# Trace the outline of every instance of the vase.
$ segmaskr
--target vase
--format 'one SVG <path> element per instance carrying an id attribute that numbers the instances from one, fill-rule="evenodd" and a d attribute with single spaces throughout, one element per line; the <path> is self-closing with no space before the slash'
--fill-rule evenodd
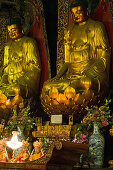
<path id="1" fill-rule="evenodd" d="M 19 141 L 26 140 L 29 136 L 29 144 L 28 149 L 30 153 L 32 150 L 32 136 L 30 132 L 31 132 L 31 128 L 27 128 L 24 130 L 23 130 L 18 126 L 17 128 L 19 133 L 18 138 Z"/>
<path id="2" fill-rule="evenodd" d="M 18 126 L 17 125 L 17 129 L 19 133 L 18 136 L 18 141 L 21 142 L 23 141 L 21 140 L 25 140 L 25 137 L 22 129 Z M 16 158 L 18 154 L 21 153 L 21 148 L 19 148 L 15 150 L 14 158 L 15 156 Z"/>
<path id="3" fill-rule="evenodd" d="M 17 125 L 17 129 L 19 133 L 18 135 L 18 139 L 21 143 L 23 139 L 24 141 L 25 139 L 25 137 L 22 129 L 18 126 Z"/>
<path id="4" fill-rule="evenodd" d="M 101 168 L 103 164 L 104 154 L 104 145 L 105 141 L 103 136 L 101 135 L 100 130 L 97 124 L 95 122 L 94 124 L 94 128 L 93 133 L 89 138 L 89 151 L 91 156 L 94 157 L 94 164 L 92 166 L 96 168 Z"/>

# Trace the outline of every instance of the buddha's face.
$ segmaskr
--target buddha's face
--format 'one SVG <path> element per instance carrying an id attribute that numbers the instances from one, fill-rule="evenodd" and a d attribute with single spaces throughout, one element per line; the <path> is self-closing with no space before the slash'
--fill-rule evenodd
<path id="1" fill-rule="evenodd" d="M 28 150 L 27 149 L 24 145 L 21 150 L 22 153 L 24 153 Z"/>
<path id="2" fill-rule="evenodd" d="M 80 23 L 85 21 L 86 19 L 86 17 L 82 6 L 76 6 L 78 7 L 73 7 L 71 10 L 72 18 L 75 23 Z"/>
<path id="3" fill-rule="evenodd" d="M 35 146 L 34 149 L 35 149 L 35 153 L 38 154 L 40 151 L 40 147 L 39 146 Z"/>
<path id="4" fill-rule="evenodd" d="M 14 24 L 15 25 L 11 25 L 6 28 L 8 28 L 8 32 L 11 39 L 18 39 L 18 38 L 20 35 L 20 33 L 18 25 Z"/>

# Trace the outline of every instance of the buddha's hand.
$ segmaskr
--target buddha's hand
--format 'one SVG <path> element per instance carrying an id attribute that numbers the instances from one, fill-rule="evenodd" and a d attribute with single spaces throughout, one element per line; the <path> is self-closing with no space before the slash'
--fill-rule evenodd
<path id="1" fill-rule="evenodd" d="M 105 71 L 105 67 L 104 63 L 102 59 L 99 59 L 94 62 L 92 63 L 94 64 L 90 64 L 90 68 L 89 66 L 85 71 L 84 69 L 84 73 L 82 73 L 88 77 L 93 78 L 99 77 L 98 76 Z"/>

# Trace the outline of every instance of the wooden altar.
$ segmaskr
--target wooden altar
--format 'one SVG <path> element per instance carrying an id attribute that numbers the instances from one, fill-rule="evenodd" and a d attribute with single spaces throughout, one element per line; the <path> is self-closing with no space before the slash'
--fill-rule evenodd
<path id="1" fill-rule="evenodd" d="M 69 142 L 64 141 L 60 142 L 58 141 L 54 141 L 50 146 L 46 154 L 41 158 L 35 161 L 29 161 L 25 163 L 16 163 L 0 162 L 0 168 L 7 169 L 38 169 L 42 170 L 51 169 L 56 166 L 62 166 L 69 167 L 67 166 L 73 167 L 78 162 L 79 162 L 80 155 L 83 153 L 86 153 L 88 150 L 88 144 L 80 144 L 71 142 L 67 141 Z"/>

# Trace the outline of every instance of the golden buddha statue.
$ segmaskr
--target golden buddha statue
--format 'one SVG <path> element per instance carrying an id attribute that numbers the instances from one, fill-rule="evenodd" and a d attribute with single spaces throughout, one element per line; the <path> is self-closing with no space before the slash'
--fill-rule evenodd
<path id="1" fill-rule="evenodd" d="M 70 8 L 71 13 L 74 24 L 70 26 L 65 30 L 64 35 L 65 57 L 65 62 L 63 66 L 55 77 L 45 82 L 43 87 L 43 91 L 47 91 L 53 87 L 57 88 L 61 92 L 65 90 L 66 88 L 70 86 L 76 90 L 77 91 L 83 91 L 87 88 L 91 88 L 94 92 L 107 94 L 108 89 L 109 85 L 109 72 L 110 52 L 110 48 L 106 32 L 104 27 L 102 23 L 97 21 L 95 21 L 88 17 L 87 10 L 83 5 L 81 0 L 79 3 L 75 1 L 71 3 Z"/>
<path id="2" fill-rule="evenodd" d="M 37 47 L 37 45 L 34 39 L 30 38 L 31 37 L 24 36 L 22 29 L 21 23 L 19 18 L 13 18 L 15 19 L 11 19 L 7 26 L 10 39 L 6 45 L 5 47 L 4 54 L 4 58 L 3 73 L 0 84 L 0 91 L 6 95 L 7 96 L 15 96 L 15 89 L 20 91 L 20 95 L 24 96 L 22 97 L 31 96 L 38 93 L 38 89 L 40 80 L 41 69 L 41 65 L 39 53 Z"/>

